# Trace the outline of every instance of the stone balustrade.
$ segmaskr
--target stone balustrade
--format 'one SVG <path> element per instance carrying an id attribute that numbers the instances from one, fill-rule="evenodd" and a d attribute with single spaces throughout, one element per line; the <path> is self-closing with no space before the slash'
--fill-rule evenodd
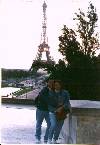
<path id="1" fill-rule="evenodd" d="M 72 113 L 69 115 L 68 116 L 64 123 L 64 125 L 61 132 L 60 136 L 62 139 L 62 143 L 73 144 L 99 144 L 100 142 L 100 101 L 96 101 L 80 100 L 72 100 L 71 103 L 72 109 Z"/>

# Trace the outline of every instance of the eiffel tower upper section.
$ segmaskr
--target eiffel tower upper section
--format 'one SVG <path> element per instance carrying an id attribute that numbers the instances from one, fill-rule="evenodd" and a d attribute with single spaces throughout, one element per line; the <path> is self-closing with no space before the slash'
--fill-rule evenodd
<path id="1" fill-rule="evenodd" d="M 43 17 L 42 28 L 41 41 L 39 46 L 38 47 L 38 51 L 36 57 L 35 61 L 36 60 L 43 61 L 41 60 L 43 52 L 45 52 L 46 58 L 48 60 L 44 60 L 48 62 L 53 61 L 52 57 L 51 59 L 49 48 L 50 48 L 48 44 L 47 29 L 47 22 L 46 11 L 47 5 L 45 1 L 44 2 L 42 8 L 43 6 Z"/>

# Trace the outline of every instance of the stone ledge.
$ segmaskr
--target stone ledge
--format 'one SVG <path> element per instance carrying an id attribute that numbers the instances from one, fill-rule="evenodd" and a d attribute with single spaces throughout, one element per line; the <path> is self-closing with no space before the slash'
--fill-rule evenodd
<path id="1" fill-rule="evenodd" d="M 96 101 L 84 100 L 70 100 L 70 101 L 72 108 L 72 115 L 79 116 L 89 116 L 100 117 L 100 101 Z"/>
<path id="2" fill-rule="evenodd" d="M 94 108 L 76 108 L 72 107 L 72 111 L 71 115 L 76 116 L 89 116 L 96 117 L 100 117 L 100 109 Z"/>
<path id="3" fill-rule="evenodd" d="M 70 100 L 70 101 L 72 108 L 86 108 L 84 109 L 89 108 L 96 108 L 100 109 L 100 101 L 96 101 L 84 100 Z"/>

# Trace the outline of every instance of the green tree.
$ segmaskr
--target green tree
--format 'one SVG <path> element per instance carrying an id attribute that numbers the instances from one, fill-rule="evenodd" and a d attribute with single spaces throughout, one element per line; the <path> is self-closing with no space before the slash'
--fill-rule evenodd
<path id="1" fill-rule="evenodd" d="M 84 98 L 86 97 L 87 99 L 93 96 L 93 98 L 96 94 L 96 91 L 94 91 L 95 86 L 96 86 L 97 78 L 98 74 L 95 69 L 96 68 L 95 61 L 96 58 L 95 55 L 96 50 L 99 48 L 98 34 L 96 33 L 95 32 L 95 28 L 98 26 L 96 25 L 98 18 L 96 12 L 96 10 L 91 2 L 89 5 L 87 14 L 86 14 L 79 9 L 79 14 L 75 13 L 76 17 L 76 18 L 73 19 L 77 21 L 77 30 L 75 31 L 71 29 L 67 28 L 66 24 L 62 30 L 62 34 L 59 38 L 60 43 L 59 44 L 59 50 L 64 57 L 65 59 L 68 63 L 67 68 L 66 79 L 65 81 L 69 84 L 67 84 L 72 94 L 73 97 L 74 95 L 77 99 L 79 97 Z"/>
<path id="2" fill-rule="evenodd" d="M 73 19 L 78 21 L 77 24 L 78 28 L 77 31 L 80 37 L 81 42 L 82 46 L 81 48 L 82 52 L 86 55 L 88 55 L 92 57 L 94 56 L 96 51 L 98 48 L 99 44 L 98 37 L 98 33 L 95 33 L 95 28 L 97 27 L 97 23 L 98 17 L 96 11 L 96 10 L 91 2 L 89 5 L 87 14 L 85 15 L 86 14 L 79 9 L 79 14 L 75 13 L 76 14 L 76 18 Z"/>
<path id="3" fill-rule="evenodd" d="M 42 68 L 48 71 L 49 74 L 52 70 L 55 64 L 55 62 L 53 61 L 46 61 L 38 60 L 34 60 L 30 69 L 31 73 L 36 73 L 38 69 Z"/>

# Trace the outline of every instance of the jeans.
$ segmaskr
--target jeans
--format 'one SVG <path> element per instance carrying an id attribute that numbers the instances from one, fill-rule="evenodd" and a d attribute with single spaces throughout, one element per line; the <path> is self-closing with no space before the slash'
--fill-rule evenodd
<path id="1" fill-rule="evenodd" d="M 49 131 L 49 140 L 52 140 L 53 137 L 54 140 L 58 140 L 59 135 L 63 125 L 64 121 L 65 120 L 60 120 L 59 122 L 56 118 L 56 117 L 55 113 L 50 112 L 49 114 L 51 125 Z"/>
<path id="2" fill-rule="evenodd" d="M 36 125 L 36 135 L 35 133 L 36 138 L 40 140 L 41 138 L 41 126 L 44 119 L 45 119 L 45 120 L 47 124 L 46 132 L 45 133 L 44 140 L 47 141 L 48 139 L 48 137 L 50 125 L 49 112 L 47 111 L 45 111 L 38 109 L 36 111 L 36 122 L 37 120 Z"/>

